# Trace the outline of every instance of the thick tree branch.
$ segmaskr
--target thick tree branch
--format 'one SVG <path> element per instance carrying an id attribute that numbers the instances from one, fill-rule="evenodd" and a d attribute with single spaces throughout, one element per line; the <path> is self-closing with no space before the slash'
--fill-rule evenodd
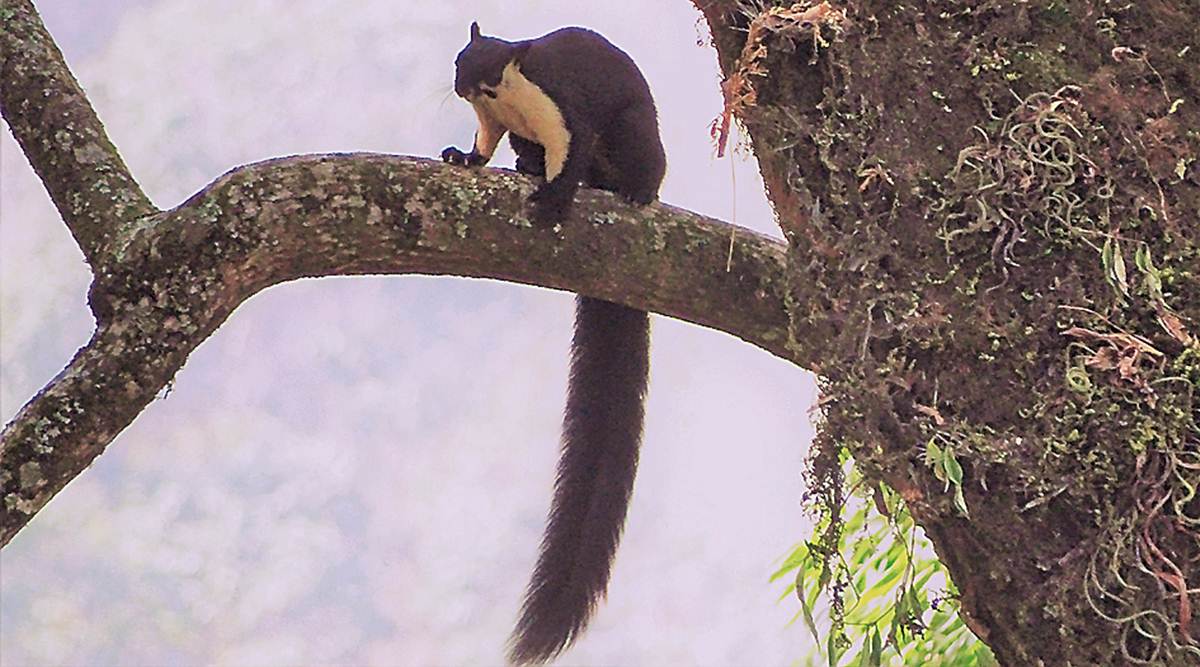
<path id="1" fill-rule="evenodd" d="M 667 206 L 636 210 L 603 193 L 582 193 L 575 216 L 554 230 L 532 227 L 524 212 L 528 180 L 493 170 L 467 172 L 425 160 L 369 155 L 295 157 L 255 164 L 230 172 L 170 212 L 157 211 L 135 182 L 29 0 L 5 0 L 0 7 L 0 110 L 96 273 L 90 300 L 100 325 L 90 342 L 7 426 L 0 441 L 0 545 L 6 544 L 52 496 L 88 466 L 173 377 L 191 352 L 245 299 L 267 286 L 300 277 L 376 273 L 420 273 L 486 277 L 570 290 L 635 306 L 727 331 L 784 358 L 812 367 L 815 355 L 795 343 L 806 338 L 789 318 L 784 246 L 774 240 Z"/>
<path id="2" fill-rule="evenodd" d="M 157 211 L 132 176 L 107 135 L 84 92 L 64 62 L 63 56 L 29 0 L 2 0 L 0 12 L 0 111 L 89 262 L 93 264 L 116 225 Z"/>
<path id="3" fill-rule="evenodd" d="M 147 217 L 122 229 L 109 245 L 90 295 L 102 326 L 71 363 L 6 426 L 0 446 L 0 490 L 3 494 L 0 544 L 6 543 L 63 486 L 82 471 L 133 420 L 183 365 L 189 353 L 215 330 L 242 301 L 267 286 L 302 277 L 357 274 L 416 273 L 493 278 L 584 293 L 719 329 L 802 365 L 814 365 L 811 353 L 794 342 L 807 337 L 787 319 L 784 246 L 776 240 L 666 205 L 637 209 L 604 192 L 582 191 L 574 215 L 554 230 L 535 227 L 526 218 L 525 199 L 533 187 L 527 178 L 499 170 L 467 170 L 424 159 L 365 154 L 290 157 L 251 165 L 229 172 L 174 210 Z"/>

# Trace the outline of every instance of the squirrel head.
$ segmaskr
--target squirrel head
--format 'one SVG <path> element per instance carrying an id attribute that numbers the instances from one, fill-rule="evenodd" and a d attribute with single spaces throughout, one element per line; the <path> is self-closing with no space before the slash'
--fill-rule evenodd
<path id="1" fill-rule="evenodd" d="M 493 89 L 500 85 L 505 68 L 511 63 L 519 63 L 529 46 L 529 42 L 511 42 L 497 38 L 482 35 L 477 22 L 473 22 L 470 27 L 470 41 L 459 53 L 455 61 L 456 71 L 454 89 L 456 94 L 466 99 L 470 99 L 482 95 L 496 97 Z"/>

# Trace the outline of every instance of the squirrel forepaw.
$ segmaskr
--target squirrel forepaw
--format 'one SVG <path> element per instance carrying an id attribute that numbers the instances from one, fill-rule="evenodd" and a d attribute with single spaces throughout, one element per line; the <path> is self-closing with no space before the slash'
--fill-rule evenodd
<path id="1" fill-rule="evenodd" d="M 441 153 L 441 159 L 447 163 L 462 166 L 478 166 L 486 163 L 487 159 L 482 155 L 473 150 L 469 153 L 465 153 L 456 147 L 451 146 L 444 149 Z"/>

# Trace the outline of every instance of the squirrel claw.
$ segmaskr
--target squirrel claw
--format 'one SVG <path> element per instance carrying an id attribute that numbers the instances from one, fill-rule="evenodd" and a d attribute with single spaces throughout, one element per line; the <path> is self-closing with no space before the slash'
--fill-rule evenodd
<path id="1" fill-rule="evenodd" d="M 456 147 L 452 146 L 444 149 L 441 153 L 441 159 L 446 163 L 464 166 L 468 165 L 468 155 Z"/>

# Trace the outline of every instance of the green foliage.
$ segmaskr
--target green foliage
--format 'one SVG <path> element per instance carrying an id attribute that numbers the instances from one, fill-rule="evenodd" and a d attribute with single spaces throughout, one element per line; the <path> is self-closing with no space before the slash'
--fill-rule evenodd
<path id="1" fill-rule="evenodd" d="M 936 441 L 941 434 L 937 434 L 927 442 L 925 460 L 939 480 L 945 483 L 946 491 L 953 485 L 954 489 L 954 505 L 964 518 L 969 518 L 969 514 L 962 488 L 963 470 L 955 454 L 953 444 L 939 446 Z"/>
<path id="2" fill-rule="evenodd" d="M 990 650 L 969 631 L 958 614 L 957 593 L 923 533 L 915 524 L 898 494 L 884 487 L 865 488 L 860 477 L 849 471 L 851 487 L 862 489 L 847 500 L 845 512 L 853 512 L 843 522 L 835 553 L 826 553 L 829 517 L 816 527 L 812 540 L 796 545 L 771 577 L 771 581 L 788 581 L 780 599 L 794 598 L 801 604 L 794 620 L 801 620 L 821 648 L 807 658 L 805 664 L 851 667 L 889 665 L 936 665 L 970 667 L 996 665 Z M 930 448 L 948 483 L 956 486 L 954 470 L 960 470 L 950 448 L 940 449 L 934 443 Z"/>

